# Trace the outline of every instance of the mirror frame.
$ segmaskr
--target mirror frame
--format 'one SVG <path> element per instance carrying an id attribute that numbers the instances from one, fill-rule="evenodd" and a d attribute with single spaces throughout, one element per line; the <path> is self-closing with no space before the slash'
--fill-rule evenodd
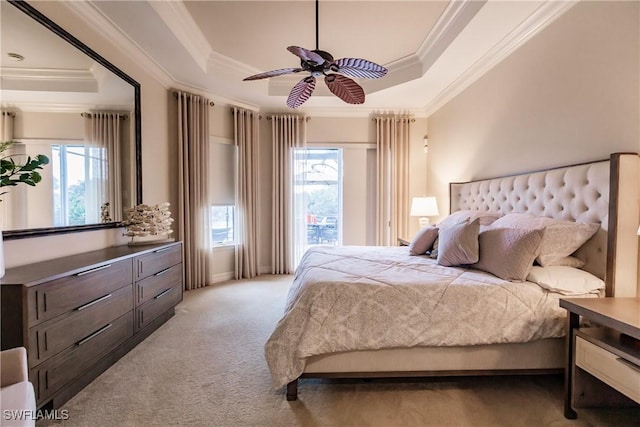
<path id="1" fill-rule="evenodd" d="M 142 171 L 141 148 L 141 111 L 140 84 L 75 37 L 23 0 L 7 0 L 7 2 L 16 7 L 36 21 L 41 24 L 116 75 L 134 87 L 135 147 L 135 166 L 136 200 L 137 205 L 142 203 Z M 83 231 L 122 227 L 120 222 L 90 224 L 27 229 L 2 231 L 3 239 L 8 240 L 43 236 Z"/>

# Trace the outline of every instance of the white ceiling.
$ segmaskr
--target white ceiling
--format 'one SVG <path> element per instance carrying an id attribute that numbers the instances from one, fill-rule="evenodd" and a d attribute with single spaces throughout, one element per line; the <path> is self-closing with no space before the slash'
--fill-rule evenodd
<path id="1" fill-rule="evenodd" d="M 385 66 L 390 70 L 386 77 L 375 80 L 359 80 L 367 95 L 365 104 L 358 106 L 343 103 L 319 83 L 312 97 L 299 109 L 316 114 L 358 115 L 381 110 L 401 110 L 424 116 L 434 111 L 573 5 L 571 1 L 525 1 L 469 0 L 453 1 L 419 0 L 409 1 L 321 0 L 319 4 L 319 48 L 331 52 L 334 57 L 361 57 Z M 165 85 L 198 91 L 245 106 L 270 110 L 286 110 L 285 102 L 290 89 L 302 76 L 297 74 L 256 81 L 242 82 L 243 77 L 269 70 L 299 66 L 299 59 L 286 50 L 286 46 L 295 45 L 315 49 L 315 0 L 261 1 L 146 1 L 89 0 L 82 2 L 68 1 L 66 5 L 113 41 L 123 46 L 123 50 L 160 77 Z"/>

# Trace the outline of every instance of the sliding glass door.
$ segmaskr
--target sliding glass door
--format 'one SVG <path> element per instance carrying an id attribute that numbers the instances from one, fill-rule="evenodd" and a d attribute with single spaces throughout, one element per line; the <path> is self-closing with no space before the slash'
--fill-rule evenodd
<path id="1" fill-rule="evenodd" d="M 295 234 L 294 250 L 298 261 L 309 246 L 316 245 L 342 245 L 342 149 L 307 148 L 294 150 L 294 191 Z"/>

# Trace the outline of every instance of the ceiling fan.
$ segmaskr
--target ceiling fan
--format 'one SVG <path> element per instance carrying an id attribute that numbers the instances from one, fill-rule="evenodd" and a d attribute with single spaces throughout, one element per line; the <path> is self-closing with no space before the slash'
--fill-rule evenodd
<path id="1" fill-rule="evenodd" d="M 330 91 L 344 101 L 351 104 L 364 104 L 365 96 L 364 91 L 358 83 L 346 76 L 373 79 L 383 77 L 389 71 L 384 67 L 368 60 L 357 58 L 343 58 L 335 60 L 331 54 L 318 48 L 318 0 L 316 0 L 316 49 L 310 50 L 296 46 L 289 46 L 287 50 L 300 58 L 302 66 L 295 68 L 286 68 L 269 71 L 247 77 L 242 81 L 256 80 L 293 73 L 306 72 L 311 73 L 295 85 L 288 96 L 287 105 L 291 108 L 297 108 L 309 99 L 315 88 L 317 78 L 324 76 L 324 80 Z"/>

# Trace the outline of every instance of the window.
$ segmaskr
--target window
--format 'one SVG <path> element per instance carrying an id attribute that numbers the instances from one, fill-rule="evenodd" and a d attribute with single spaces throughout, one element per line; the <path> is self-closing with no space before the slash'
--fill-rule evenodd
<path id="1" fill-rule="evenodd" d="M 235 226 L 235 182 L 237 158 L 236 154 L 237 150 L 236 146 L 228 142 L 214 142 L 211 143 L 210 152 L 210 162 L 211 168 L 210 175 L 210 198 L 212 204 L 210 208 L 211 240 L 211 246 L 217 246 L 234 244 L 236 235 Z"/>
<path id="2" fill-rule="evenodd" d="M 296 235 L 296 252 L 302 253 L 311 245 L 321 244 L 340 245 L 342 238 L 342 153 L 342 149 L 308 148 L 295 150 L 294 179 L 296 229 L 300 231 Z"/>
<path id="3" fill-rule="evenodd" d="M 210 211 L 211 233 L 211 241 L 213 245 L 220 245 L 231 244 L 235 242 L 234 229 L 234 215 L 235 207 L 231 205 L 220 206 L 218 205 L 212 205 Z"/>
<path id="4" fill-rule="evenodd" d="M 100 207 L 106 190 L 105 169 L 104 165 L 105 161 L 104 149 L 100 148 L 81 145 L 52 145 L 52 157 L 51 161 L 52 167 L 54 194 L 53 198 L 54 214 L 54 226 L 61 226 L 78 225 L 101 222 L 100 213 Z"/>

